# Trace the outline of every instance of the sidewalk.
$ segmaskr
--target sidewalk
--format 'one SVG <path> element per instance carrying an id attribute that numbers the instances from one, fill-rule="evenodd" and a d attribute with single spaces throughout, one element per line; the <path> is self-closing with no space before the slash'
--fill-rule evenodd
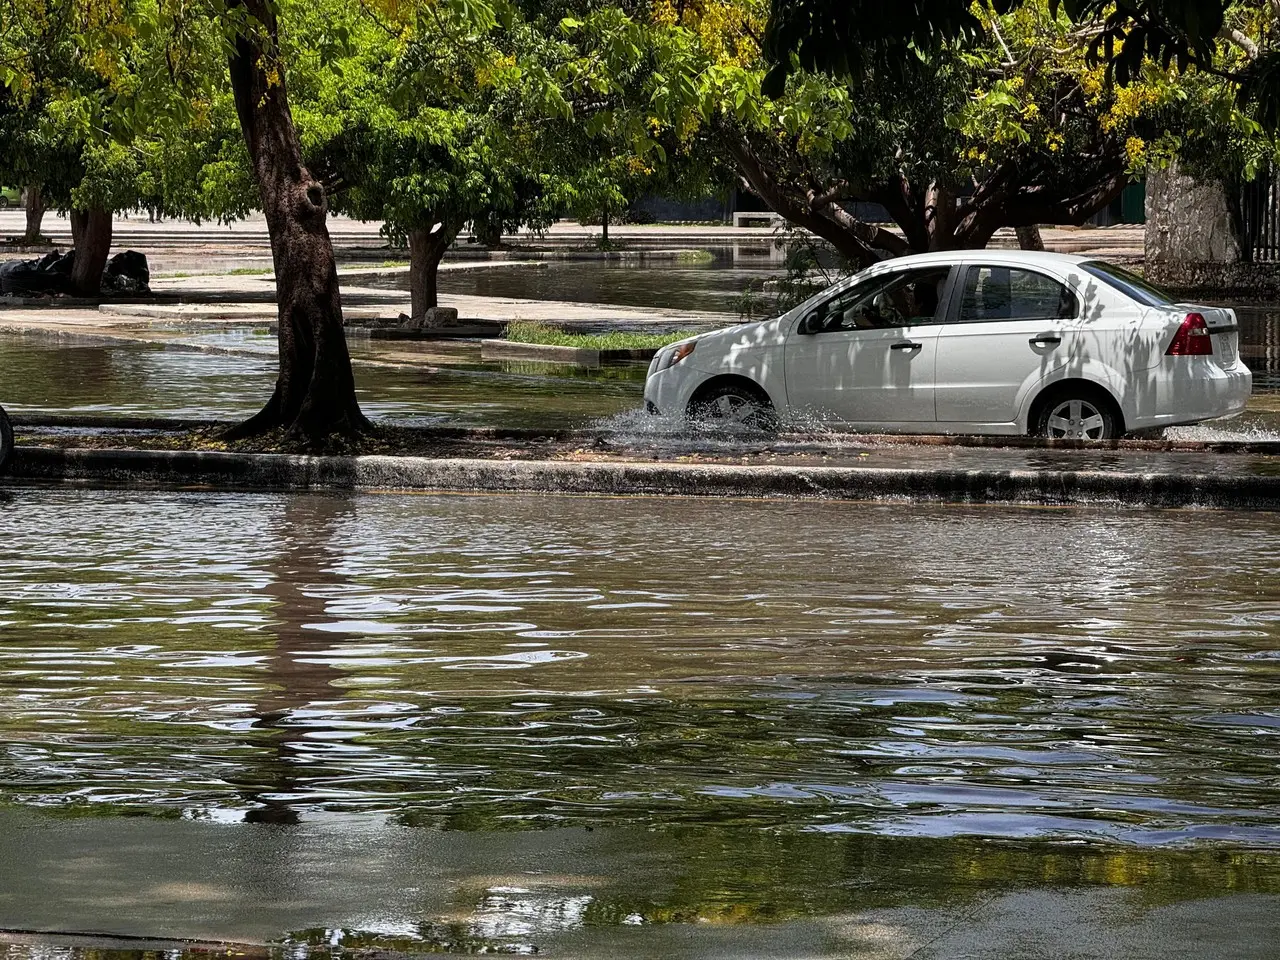
<path id="1" fill-rule="evenodd" d="M 175 246 L 224 246 L 259 247 L 269 253 L 265 219 L 256 213 L 245 220 L 225 225 L 207 222 L 199 225 L 186 221 L 149 222 L 145 217 L 115 217 L 113 250 L 122 250 L 132 246 L 145 252 Z M 667 244 L 699 245 L 770 244 L 778 234 L 773 227 L 737 227 L 714 224 L 657 224 L 653 225 L 610 225 L 610 240 L 626 245 Z M 1061 252 L 1141 257 L 1143 250 L 1143 226 L 1124 225 L 1100 228 L 1044 227 L 1041 232 L 1047 249 Z M 540 236 L 524 230 L 505 240 L 509 245 L 589 245 L 600 241 L 601 228 L 560 220 Z M 386 240 L 379 234 L 381 223 L 355 221 L 337 214 L 329 219 L 329 231 L 336 247 L 386 247 Z M 49 212 L 44 219 L 43 233 L 64 246 L 70 243 L 69 220 Z M 21 235 L 25 227 L 25 215 L 20 209 L 0 210 L 0 238 Z M 993 245 L 1014 246 L 1012 230 L 998 231 Z"/>

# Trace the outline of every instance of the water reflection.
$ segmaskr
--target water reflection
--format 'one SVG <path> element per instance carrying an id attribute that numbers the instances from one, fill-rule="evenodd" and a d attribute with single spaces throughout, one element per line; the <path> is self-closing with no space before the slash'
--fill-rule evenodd
<path id="1" fill-rule="evenodd" d="M 289 802 L 299 788 L 294 772 L 306 766 L 312 757 L 326 749 L 342 749 L 359 734 L 334 728 L 332 712 L 322 741 L 309 741 L 307 734 L 316 712 L 311 705 L 337 707 L 337 717 L 342 716 L 339 666 L 342 662 L 326 656 L 331 647 L 330 634 L 313 628 L 325 621 L 327 597 L 341 593 L 345 580 L 337 571 L 342 558 L 333 541 L 341 523 L 355 513 L 350 498 L 319 496 L 287 500 L 280 521 L 272 525 L 271 541 L 280 546 L 265 593 L 271 600 L 269 632 L 275 636 L 274 648 L 264 662 L 267 671 L 266 684 L 254 709 L 253 729 L 267 732 L 266 743 L 256 737 L 259 748 L 269 745 L 269 751 L 256 776 L 241 783 L 241 794 L 249 805 L 244 818 L 246 822 L 296 823 L 299 815 Z"/>
<path id="2" fill-rule="evenodd" d="M 7 537 L 0 549 L 0 681 L 11 693 L 0 706 L 0 793 L 18 803 L 167 806 L 201 816 L 250 809 L 267 818 L 326 808 L 392 810 L 406 820 L 478 829 L 508 824 L 737 823 L 884 834 L 1055 837 L 1156 845 L 1213 838 L 1269 847 L 1280 841 L 1271 735 L 1280 725 L 1272 694 L 1280 661 L 1272 650 L 1279 610 L 1274 517 L 1210 513 L 1109 515 L 1075 511 L 914 509 L 905 521 L 896 507 L 381 496 L 342 498 L 19 491 L 5 508 Z"/>
<path id="3" fill-rule="evenodd" d="M 1035 916 L 1119 924 L 1111 942 L 1170 945 L 1165 930 L 1194 928 L 1219 941 L 1234 928 L 1226 907 L 1168 924 L 1167 907 L 1231 893 L 1280 895 L 1280 812 L 1276 808 L 1280 517 L 1259 514 L 899 507 L 895 505 L 372 495 L 355 497 L 103 492 L 8 488 L 0 557 L 0 862 L 26 864 L 26 872 L 0 871 L 0 927 L 282 940 L 288 957 L 394 949 L 510 950 L 645 956 L 733 951 L 728 929 L 748 922 L 783 955 L 857 952 L 881 932 L 906 957 L 945 930 L 971 931 L 986 906 L 1047 887 Z M 48 960 L 24 945 L 0 947 L 2 960 Z M 1079 905 L 1102 888 L 1140 893 Z M 941 955 L 985 955 L 972 943 Z M 636 930 L 625 944 L 599 932 Z"/>
<path id="4" fill-rule="evenodd" d="M 764 283 L 782 274 L 781 254 L 765 247 L 770 256 L 744 256 L 742 251 L 733 247 L 714 246 L 680 256 L 659 255 L 643 258 L 552 261 L 529 266 L 494 267 L 471 271 L 443 271 L 439 277 L 440 294 L 649 307 L 665 309 L 720 312 L 736 318 L 744 292 L 751 289 L 758 298 L 764 295 Z M 408 290 L 408 273 L 348 278 L 353 285 Z"/>
<path id="5" fill-rule="evenodd" d="M 170 350 L 140 344 L 110 345 L 63 341 L 37 336 L 0 334 L 0 400 L 11 413 L 48 413 L 208 419 L 232 419 L 254 413 L 271 393 L 277 373 L 275 357 L 262 358 Z M 640 379 L 613 376 L 596 379 L 492 373 L 443 371 L 425 366 L 421 369 L 356 366 L 356 384 L 361 406 L 370 417 L 408 423 L 558 427 L 582 425 L 599 416 L 639 406 L 643 385 Z"/>

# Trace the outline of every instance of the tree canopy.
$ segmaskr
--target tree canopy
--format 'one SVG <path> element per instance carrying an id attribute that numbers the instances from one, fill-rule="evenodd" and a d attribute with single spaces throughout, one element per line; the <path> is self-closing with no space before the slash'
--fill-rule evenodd
<path id="1" fill-rule="evenodd" d="M 772 92 L 779 93 L 786 75 L 796 68 L 855 77 L 869 68 L 881 69 L 907 59 L 917 52 L 929 53 L 956 41 L 969 41 L 982 32 L 980 5 L 963 0 L 908 0 L 890 5 L 870 0 L 770 0 L 770 16 L 765 39 L 765 53 L 773 65 L 766 86 Z M 1180 69 L 1209 64 L 1232 0 L 1052 0 L 1051 13 L 1064 12 L 1073 22 L 1097 25 L 1090 38 L 1088 53 L 1094 62 L 1102 62 L 1123 83 L 1140 74 L 1147 58 L 1166 66 L 1174 62 Z M 999 16 L 1018 8 L 1025 0 L 989 0 L 989 9 Z"/>

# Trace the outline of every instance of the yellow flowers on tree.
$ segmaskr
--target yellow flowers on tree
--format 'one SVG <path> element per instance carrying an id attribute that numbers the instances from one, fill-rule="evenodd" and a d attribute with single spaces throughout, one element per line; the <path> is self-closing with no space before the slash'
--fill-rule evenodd
<path id="1" fill-rule="evenodd" d="M 780 40 L 795 23 L 785 18 L 787 0 L 708 0 L 684 5 L 675 19 L 665 3 L 654 25 L 684 35 L 702 121 L 744 185 L 789 221 L 827 240 L 854 265 L 909 252 L 985 246 L 998 228 L 1083 222 L 1109 203 L 1151 163 L 1163 164 L 1180 155 L 1219 174 L 1249 175 L 1274 154 L 1276 144 L 1238 95 L 1239 78 L 1266 53 L 1276 27 L 1271 3 L 1231 4 L 1216 37 L 1153 40 L 1150 23 L 1114 19 L 1114 8 L 1033 0 L 999 6 L 913 0 L 923 19 L 907 20 L 886 5 L 796 0 L 813 18 L 803 29 L 833 23 L 831 34 L 805 36 L 829 55 L 809 62 L 792 47 L 783 70 L 777 66 Z M 901 230 L 889 232 L 870 221 L 870 212 L 884 210 Z M 1157 56 L 1132 56 L 1141 51 L 1151 41 Z M 854 6 L 866 17 L 855 22 L 846 13 Z"/>

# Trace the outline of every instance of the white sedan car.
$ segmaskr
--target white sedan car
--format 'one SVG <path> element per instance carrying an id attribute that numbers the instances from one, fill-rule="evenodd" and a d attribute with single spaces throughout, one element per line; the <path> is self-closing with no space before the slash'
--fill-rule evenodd
<path id="1" fill-rule="evenodd" d="M 1096 440 L 1241 413 L 1250 395 L 1253 377 L 1239 356 L 1236 316 L 1230 309 L 1179 304 L 1131 273 L 1086 257 L 1018 251 L 976 250 L 925 254 L 886 261 L 838 283 L 780 317 L 710 332 L 664 347 L 650 365 L 645 391 L 646 408 L 652 413 L 728 420 L 764 427 L 780 422 L 835 424 L 859 431 L 1007 434 Z"/>

